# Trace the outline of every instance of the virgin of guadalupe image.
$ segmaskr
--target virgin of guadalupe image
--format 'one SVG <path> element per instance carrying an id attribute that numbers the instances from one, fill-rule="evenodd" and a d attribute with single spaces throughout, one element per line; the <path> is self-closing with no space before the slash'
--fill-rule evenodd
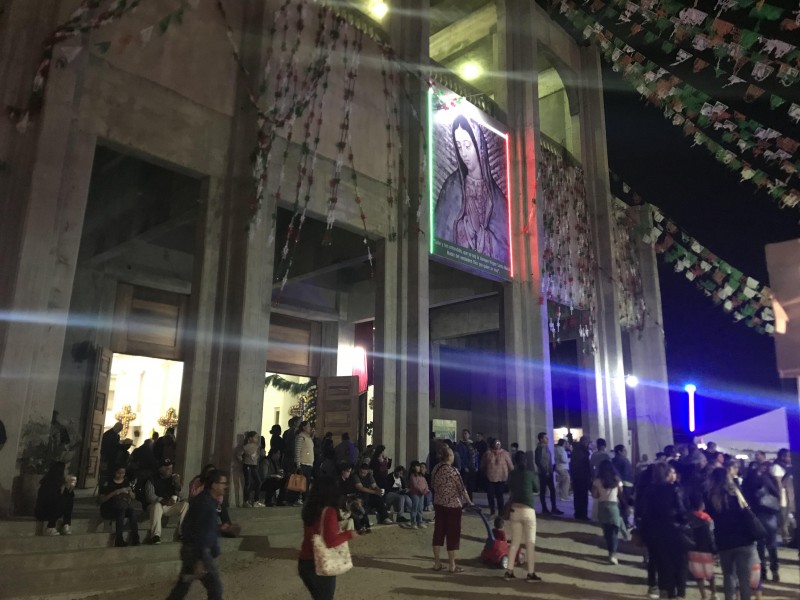
<path id="1" fill-rule="evenodd" d="M 495 181 L 491 170 L 487 145 L 482 126 L 474 129 L 466 117 L 459 115 L 454 120 L 449 130 L 456 150 L 457 167 L 445 180 L 440 190 L 435 207 L 435 236 L 503 262 L 508 262 L 508 218 L 506 196 Z"/>

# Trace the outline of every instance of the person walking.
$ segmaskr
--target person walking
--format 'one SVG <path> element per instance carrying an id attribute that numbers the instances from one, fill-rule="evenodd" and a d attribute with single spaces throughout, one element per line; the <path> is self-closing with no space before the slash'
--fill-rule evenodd
<path id="1" fill-rule="evenodd" d="M 622 493 L 623 485 L 611 461 L 605 461 L 599 465 L 597 475 L 593 482 L 592 491 L 592 496 L 598 503 L 598 520 L 602 529 L 608 553 L 609 561 L 612 565 L 618 565 L 617 551 L 619 533 L 626 531 L 619 505 L 619 494 Z"/>
<path id="2" fill-rule="evenodd" d="M 217 498 L 224 496 L 228 483 L 228 476 L 224 471 L 212 470 L 206 474 L 205 490 L 191 500 L 186 516 L 181 526 L 182 542 L 180 554 L 182 563 L 180 575 L 167 600 L 180 600 L 186 597 L 193 581 L 199 579 L 207 591 L 208 600 L 222 600 L 223 594 L 222 584 L 216 560 L 219 556 Z"/>
<path id="3" fill-rule="evenodd" d="M 338 512 L 342 498 L 340 486 L 335 479 L 323 476 L 316 479 L 310 489 L 302 510 L 303 530 L 303 538 L 298 561 L 298 573 L 303 583 L 310 593 L 313 600 L 332 600 L 335 596 L 336 576 L 320 575 L 316 572 L 313 542 L 314 535 L 319 535 L 327 548 L 335 548 L 348 543 L 353 536 L 353 530 L 340 531 Z"/>
<path id="4" fill-rule="evenodd" d="M 448 569 L 450 573 L 463 573 L 463 568 L 455 564 L 456 553 L 460 546 L 462 508 L 463 504 L 473 505 L 468 495 L 458 470 L 453 467 L 454 453 L 448 446 L 444 445 L 439 449 L 439 461 L 431 473 L 434 496 L 435 526 L 433 536 L 434 571 L 441 571 L 443 567 L 441 560 L 441 551 L 446 541 L 448 560 Z"/>
<path id="5" fill-rule="evenodd" d="M 509 477 L 509 484 L 510 492 L 509 501 L 511 505 L 510 519 L 512 530 L 512 540 L 509 552 L 509 567 L 503 576 L 507 580 L 515 579 L 514 568 L 520 547 L 524 543 L 526 548 L 527 568 L 526 582 L 532 583 L 541 581 L 540 577 L 535 573 L 535 567 L 536 514 L 534 508 L 534 498 L 538 491 L 537 478 L 534 474 L 526 469 L 526 454 L 518 452 L 514 457 L 514 469 Z"/>
<path id="6" fill-rule="evenodd" d="M 487 496 L 490 512 L 490 518 L 502 512 L 504 507 L 503 491 L 513 466 L 509 453 L 502 448 L 501 440 L 493 440 L 493 447 L 485 453 L 481 467 L 485 475 L 487 483 Z M 434 487 L 434 495 L 437 493 Z M 494 510 L 497 505 L 497 512 Z"/>
<path id="7" fill-rule="evenodd" d="M 570 473 L 572 481 L 573 491 L 574 515 L 577 520 L 588 520 L 588 496 L 592 480 L 591 475 L 592 474 L 590 460 L 588 441 L 588 437 L 582 436 L 579 441 L 574 447 L 570 459 Z"/>
<path id="8" fill-rule="evenodd" d="M 560 498 L 563 502 L 568 500 L 570 489 L 570 479 L 568 450 L 566 441 L 563 437 L 557 443 L 554 449 L 556 484 Z"/>
<path id="9" fill-rule="evenodd" d="M 540 432 L 537 437 L 538 443 L 535 453 L 535 461 L 537 469 L 539 481 L 540 499 L 543 514 L 547 514 L 551 512 L 555 515 L 563 515 L 562 511 L 558 509 L 556 502 L 556 492 L 554 483 L 553 468 L 553 460 L 549 448 L 549 438 L 545 432 Z M 550 492 L 551 504 L 551 510 L 547 509 L 546 498 L 548 488 Z"/>
<path id="10" fill-rule="evenodd" d="M 766 531 L 766 538 L 757 541 L 757 551 L 761 566 L 761 581 L 767 581 L 767 566 L 768 560 L 773 582 L 780 582 L 778 555 L 779 520 L 781 493 L 780 485 L 770 473 L 770 464 L 766 462 L 758 463 L 751 464 L 743 483 L 742 490 L 746 500 Z"/>
<path id="11" fill-rule="evenodd" d="M 645 524 L 650 555 L 650 559 L 656 561 L 659 588 L 662 596 L 671 599 L 685 599 L 686 589 L 688 556 L 686 542 L 681 534 L 682 528 L 687 522 L 687 513 L 680 488 L 676 485 L 677 475 L 675 469 L 666 463 L 658 463 L 653 466 L 652 482 L 647 489 Z"/>
<path id="12" fill-rule="evenodd" d="M 740 600 L 750 600 L 752 596 L 750 581 L 752 569 L 757 562 L 755 540 L 748 528 L 748 517 L 745 513 L 748 506 L 736 483 L 726 469 L 714 469 L 710 475 L 709 489 L 705 503 L 707 512 L 714 522 L 715 528 L 714 535 L 723 575 L 724 600 L 737 600 L 737 585 Z"/>

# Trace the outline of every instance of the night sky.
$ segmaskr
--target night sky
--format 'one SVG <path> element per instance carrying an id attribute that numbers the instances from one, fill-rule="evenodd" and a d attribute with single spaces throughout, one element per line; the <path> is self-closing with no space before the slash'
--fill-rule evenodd
<path id="1" fill-rule="evenodd" d="M 616 173 L 648 202 L 658 207 L 682 229 L 724 260 L 762 283 L 769 282 L 764 249 L 764 244 L 800 238 L 800 209 L 781 209 L 777 202 L 748 182 L 740 183 L 737 175 L 724 167 L 703 147 L 692 148 L 690 139 L 663 117 L 661 111 L 647 104 L 622 77 L 604 65 L 605 111 L 610 169 Z M 775 347 L 771 337 L 754 332 L 715 305 L 695 285 L 659 258 L 659 268 L 668 372 L 671 386 L 681 388 L 689 380 L 697 384 L 697 433 L 713 430 L 770 410 L 783 393 L 783 401 L 792 387 L 779 379 L 776 368 Z M 686 426 L 686 393 L 672 392 L 673 422 L 677 434 Z M 731 398 L 730 391 L 747 397 Z"/>

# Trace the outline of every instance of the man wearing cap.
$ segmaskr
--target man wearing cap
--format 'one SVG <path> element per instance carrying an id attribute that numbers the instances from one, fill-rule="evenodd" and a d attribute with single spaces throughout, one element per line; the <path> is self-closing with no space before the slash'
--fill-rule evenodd
<path id="1" fill-rule="evenodd" d="M 161 540 L 162 516 L 179 516 L 178 532 L 188 509 L 188 502 L 180 500 L 181 482 L 180 475 L 173 473 L 173 464 L 171 460 L 165 459 L 160 462 L 160 466 L 157 472 L 147 483 L 145 489 L 145 498 L 151 523 L 150 530 L 150 543 L 159 545 Z"/>

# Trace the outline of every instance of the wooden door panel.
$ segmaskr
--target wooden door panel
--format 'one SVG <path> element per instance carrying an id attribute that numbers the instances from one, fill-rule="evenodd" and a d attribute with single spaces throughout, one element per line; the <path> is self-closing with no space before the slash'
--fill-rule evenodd
<path id="1" fill-rule="evenodd" d="M 356 442 L 362 434 L 361 414 L 358 390 L 358 376 L 343 376 L 341 377 L 323 377 L 318 379 L 317 420 L 316 428 L 318 432 L 333 432 L 334 443 L 338 443 L 341 439 L 341 435 L 346 432 L 350 434 L 352 440 Z"/>
<path id="2" fill-rule="evenodd" d="M 91 387 L 90 408 L 87 420 L 87 437 L 88 443 L 85 449 L 85 455 L 79 477 L 79 486 L 83 488 L 91 488 L 96 486 L 98 482 L 100 447 L 105 422 L 110 382 L 111 365 L 113 357 L 112 351 L 102 347 L 98 347 L 96 353 L 94 375 Z"/>

